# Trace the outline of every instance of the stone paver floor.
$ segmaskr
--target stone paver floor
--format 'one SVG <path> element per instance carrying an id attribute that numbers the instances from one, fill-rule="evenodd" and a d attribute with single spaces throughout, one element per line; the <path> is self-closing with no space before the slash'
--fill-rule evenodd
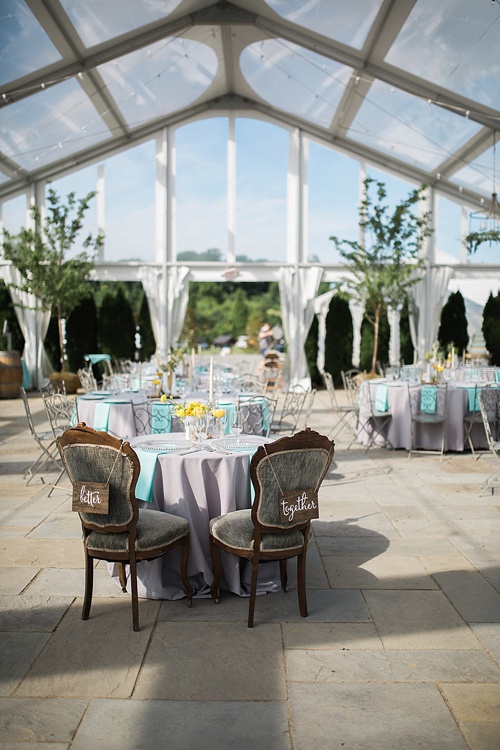
<path id="1" fill-rule="evenodd" d="M 476 461 L 469 454 L 407 458 L 407 452 L 348 446 L 348 434 L 338 437 L 335 460 L 320 493 L 321 518 L 316 522 L 308 560 L 308 619 L 300 619 L 294 586 L 295 564 L 290 565 L 291 592 L 258 597 L 254 630 L 246 628 L 247 600 L 225 594 L 217 607 L 209 600 L 195 600 L 191 610 L 182 602 L 140 600 L 141 632 L 132 632 L 129 598 L 111 582 L 104 564 L 98 564 L 91 617 L 86 623 L 80 619 L 83 589 L 83 557 L 78 516 L 71 512 L 68 491 L 56 490 L 48 497 L 53 473 L 26 485 L 21 475 L 38 453 L 27 427 L 21 399 L 0 401 L 0 714 L 0 750 L 116 750 L 247 750 L 500 750 L 500 494 L 480 497 L 480 486 L 494 467 L 488 455 Z M 333 424 L 326 392 L 318 393 L 310 426 L 328 434 Z M 34 393 L 29 395 L 38 424 L 44 422 L 42 400 Z"/>

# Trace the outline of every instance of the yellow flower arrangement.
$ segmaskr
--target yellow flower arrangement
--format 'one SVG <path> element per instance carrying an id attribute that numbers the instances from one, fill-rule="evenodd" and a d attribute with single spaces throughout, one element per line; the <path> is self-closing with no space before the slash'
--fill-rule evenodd
<path id="1" fill-rule="evenodd" d="M 224 416 L 224 412 L 225 413 L 223 409 L 213 409 L 211 413 L 214 418 L 221 418 Z"/>
<path id="2" fill-rule="evenodd" d="M 194 401 L 187 404 L 179 404 L 174 407 L 174 413 L 178 418 L 182 419 L 186 417 L 195 417 L 200 416 L 207 413 L 208 409 L 207 405 L 199 402 Z"/>
<path id="3" fill-rule="evenodd" d="M 167 395 L 166 394 L 162 394 L 160 399 L 161 403 L 166 403 L 167 399 Z"/>

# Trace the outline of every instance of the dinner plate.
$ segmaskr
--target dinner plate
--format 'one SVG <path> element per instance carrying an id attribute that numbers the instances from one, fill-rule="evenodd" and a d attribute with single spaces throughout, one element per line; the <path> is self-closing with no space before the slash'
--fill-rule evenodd
<path id="1" fill-rule="evenodd" d="M 248 443 L 241 441 L 240 442 L 234 441 L 218 441 L 214 444 L 225 450 L 231 451 L 235 452 L 240 451 L 244 452 L 250 450 L 255 450 L 260 446 L 253 443 Z"/>
<path id="2" fill-rule="evenodd" d="M 158 452 L 168 452 L 181 451 L 189 449 L 195 445 L 195 442 L 185 441 L 181 443 L 144 443 L 137 446 L 143 450 L 147 451 Z"/>

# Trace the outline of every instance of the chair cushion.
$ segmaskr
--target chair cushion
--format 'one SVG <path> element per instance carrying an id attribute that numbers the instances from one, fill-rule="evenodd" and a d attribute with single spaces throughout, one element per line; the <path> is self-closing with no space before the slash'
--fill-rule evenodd
<path id="1" fill-rule="evenodd" d="M 186 519 L 156 510 L 140 509 L 137 527 L 136 551 L 141 552 L 153 551 L 175 541 L 187 534 L 189 525 Z M 128 532 L 113 533 L 92 531 L 85 540 L 88 551 L 101 552 L 128 552 Z"/>
<path id="2" fill-rule="evenodd" d="M 223 544 L 233 548 L 248 551 L 253 550 L 253 537 L 254 527 L 251 517 L 251 509 L 236 511 L 214 518 L 210 522 L 210 532 L 214 538 Z M 281 534 L 261 534 L 261 551 L 273 551 L 296 550 L 298 553 L 303 546 L 303 537 L 300 531 L 293 531 Z"/>

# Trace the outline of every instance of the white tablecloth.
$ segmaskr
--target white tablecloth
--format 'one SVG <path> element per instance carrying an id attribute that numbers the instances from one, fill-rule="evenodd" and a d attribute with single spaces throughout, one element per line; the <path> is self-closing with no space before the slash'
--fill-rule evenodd
<path id="1" fill-rule="evenodd" d="M 138 501 L 141 507 L 169 512 L 188 519 L 190 527 L 190 550 L 188 572 L 196 596 L 209 597 L 213 575 L 209 544 L 209 522 L 211 518 L 235 510 L 251 507 L 251 485 L 249 475 L 250 458 L 254 451 L 236 452 L 225 454 L 203 450 L 182 456 L 175 452 L 157 454 L 141 450 L 140 445 L 150 442 L 184 443 L 184 435 L 170 434 L 167 441 L 159 435 L 133 438 L 130 443 L 149 470 L 153 470 L 152 502 Z M 179 550 L 174 550 L 165 556 L 149 562 L 145 561 L 138 563 L 138 592 L 140 597 L 155 599 L 179 599 L 185 596 L 179 573 Z M 250 579 L 250 564 L 221 551 L 223 571 L 222 588 L 242 596 L 248 595 Z M 280 590 L 279 569 L 275 563 L 261 566 L 259 581 L 259 593 Z M 241 443 L 252 444 L 256 448 L 267 440 L 256 436 L 241 436 Z M 107 566 L 118 585 L 118 566 L 111 563 Z M 236 438 L 227 438 L 227 441 L 235 442 Z"/>
<path id="2" fill-rule="evenodd" d="M 131 402 L 140 403 L 146 400 L 145 392 L 124 391 L 114 395 L 107 395 L 102 392 L 90 393 L 83 396 L 79 396 L 77 400 L 78 420 L 95 429 L 101 429 L 116 437 L 128 439 L 136 436 L 136 427 Z"/>
<path id="3" fill-rule="evenodd" d="M 384 430 L 388 441 L 393 448 L 409 450 L 411 446 L 411 421 L 407 381 L 387 381 L 380 379 L 375 379 L 369 382 L 373 401 L 375 405 L 378 385 L 387 386 L 387 407 L 392 416 Z M 447 395 L 445 432 L 445 451 L 464 451 L 464 417 L 469 407 L 469 392 L 474 390 L 474 385 L 449 383 Z M 415 443 L 413 447 L 428 450 L 441 450 L 441 428 L 437 425 L 416 425 Z M 484 429 L 481 423 L 473 426 L 471 436 L 475 448 L 484 449 L 488 447 Z M 360 411 L 358 423 L 360 427 L 365 424 L 369 411 L 366 401 L 360 394 Z M 368 444 L 368 435 L 366 430 L 359 429 L 358 440 L 363 444 Z M 380 434 L 375 441 L 375 445 L 386 446 L 388 442 Z M 362 387 L 368 387 L 365 382 Z"/>

